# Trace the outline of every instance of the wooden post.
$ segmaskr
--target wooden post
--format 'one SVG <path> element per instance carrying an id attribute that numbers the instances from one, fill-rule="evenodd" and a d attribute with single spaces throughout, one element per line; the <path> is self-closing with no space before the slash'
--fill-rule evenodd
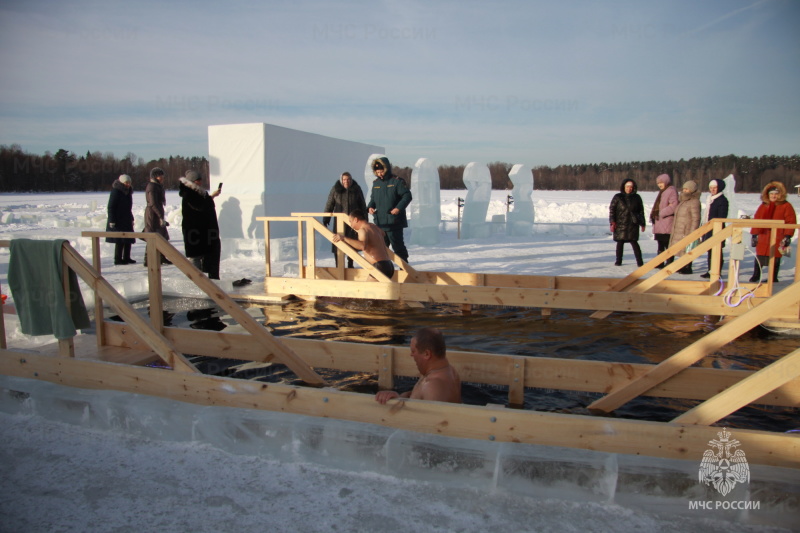
<path id="1" fill-rule="evenodd" d="M 152 326 L 159 334 L 163 334 L 163 299 L 161 277 L 161 254 L 158 249 L 156 239 L 152 237 L 147 239 L 146 249 L 146 253 L 148 264 L 148 272 L 150 316 L 150 322 Z"/>
<path id="2" fill-rule="evenodd" d="M 271 260 L 270 237 L 270 230 L 269 226 L 270 224 L 269 220 L 263 219 L 264 227 L 264 231 L 265 253 L 265 277 L 267 278 L 271 277 Z"/>
<path id="3" fill-rule="evenodd" d="M 386 345 L 382 351 L 379 363 L 378 380 L 379 390 L 392 390 L 394 387 L 394 361 L 395 351 L 393 347 Z"/>
<path id="4" fill-rule="evenodd" d="M 63 258 L 63 245 L 62 248 L 61 275 L 62 290 L 67 310 L 67 312 L 71 317 L 71 300 L 72 294 L 70 290 L 70 270 Z M 72 337 L 58 340 L 59 351 L 59 355 L 63 357 L 75 357 L 74 346 L 74 341 Z"/>
<path id="5" fill-rule="evenodd" d="M 106 345 L 106 335 L 104 321 L 103 301 L 102 297 L 98 291 L 94 291 L 95 318 L 96 340 L 98 348 Z M 100 239 L 98 236 L 91 237 L 92 247 L 92 265 L 99 275 L 102 275 L 101 268 Z"/>
<path id="6" fill-rule="evenodd" d="M 302 226 L 303 224 L 302 219 L 299 219 L 297 223 L 297 231 L 298 229 L 297 238 L 298 262 L 298 278 L 306 278 L 306 272 L 304 262 L 304 245 Z"/>
<path id="7" fill-rule="evenodd" d="M 514 357 L 510 359 L 512 365 L 510 374 L 511 378 L 509 385 L 509 406 L 517 408 L 522 408 L 524 404 L 525 369 L 526 361 L 527 357 Z"/>
<path id="8" fill-rule="evenodd" d="M 316 279 L 315 269 L 316 271 L 316 257 L 315 234 L 314 227 L 310 224 L 306 224 L 307 254 L 307 264 L 306 277 L 310 279 Z"/>
<path id="9" fill-rule="evenodd" d="M 337 247 L 335 251 L 336 257 L 336 263 L 337 279 L 345 279 L 345 257 L 344 252 Z M 345 232 L 345 224 L 344 220 L 335 214 L 333 214 L 336 233 L 343 236 Z"/>

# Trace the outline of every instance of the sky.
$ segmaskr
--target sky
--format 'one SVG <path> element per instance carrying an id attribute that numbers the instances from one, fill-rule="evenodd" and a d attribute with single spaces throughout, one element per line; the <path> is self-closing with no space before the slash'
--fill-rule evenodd
<path id="1" fill-rule="evenodd" d="M 800 145 L 800 32 L 800 3 L 793 0 L 742 0 L 655 2 L 431 1 L 334 2 L 310 1 L 220 2 L 178 0 L 171 2 L 3 0 L 0 9 L 0 145 L 18 144 L 26 151 L 38 154 L 63 148 L 82 156 L 87 151 L 124 155 L 131 152 L 146 160 L 171 155 L 208 156 L 208 125 L 262 122 L 380 146 L 397 166 L 411 166 L 423 156 L 440 165 L 501 161 L 531 166 L 675 159 L 719 155 L 794 155 Z"/>

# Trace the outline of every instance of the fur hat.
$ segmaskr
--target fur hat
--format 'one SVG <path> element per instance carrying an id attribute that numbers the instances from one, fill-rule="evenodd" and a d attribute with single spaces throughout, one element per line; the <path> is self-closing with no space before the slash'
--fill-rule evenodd
<path id="1" fill-rule="evenodd" d="M 159 176 L 164 176 L 165 174 L 164 170 L 162 168 L 158 167 L 154 167 L 150 172 L 150 179 L 154 179 Z"/>
<path id="2" fill-rule="evenodd" d="M 373 174 L 377 166 L 378 168 L 383 167 L 385 170 L 384 177 L 387 178 L 392 174 L 392 167 L 387 157 L 381 156 L 382 157 L 375 158 L 372 163 Z"/>
<path id="3" fill-rule="evenodd" d="M 691 192 L 693 193 L 697 191 L 697 186 L 696 182 L 690 180 L 686 182 L 685 182 L 682 187 L 683 189 L 687 189 Z"/>
<path id="4" fill-rule="evenodd" d="M 185 177 L 188 181 L 192 181 L 193 182 L 202 179 L 199 173 L 195 170 L 187 170 L 185 173 Z"/>
<path id="5" fill-rule="evenodd" d="M 787 191 L 783 183 L 776 181 L 770 181 L 762 190 L 761 198 L 763 203 L 768 204 L 770 203 L 769 196 L 769 191 L 776 189 L 778 190 L 778 197 L 777 202 L 785 202 L 787 198 Z"/>
<path id="6" fill-rule="evenodd" d="M 668 186 L 670 185 L 671 181 L 669 175 L 665 174 L 660 174 L 656 179 L 657 183 L 663 183 Z"/>
<path id="7" fill-rule="evenodd" d="M 127 184 L 131 183 L 131 179 L 129 175 L 125 174 L 121 174 L 118 179 L 121 183 L 125 183 Z"/>

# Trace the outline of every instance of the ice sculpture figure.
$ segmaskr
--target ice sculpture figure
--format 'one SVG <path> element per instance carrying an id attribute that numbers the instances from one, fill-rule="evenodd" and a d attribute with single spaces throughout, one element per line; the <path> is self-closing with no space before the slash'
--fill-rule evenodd
<path id="1" fill-rule="evenodd" d="M 533 183 L 533 175 L 530 169 L 526 165 L 520 164 L 516 164 L 512 168 L 508 176 L 513 184 L 513 210 L 508 213 L 507 234 L 518 236 L 532 236 L 534 219 L 534 206 L 532 201 Z"/>
<path id="2" fill-rule="evenodd" d="M 484 238 L 489 236 L 491 227 L 486 220 L 489 202 L 491 198 L 491 176 L 487 165 L 471 161 L 465 168 L 463 175 L 463 181 L 468 190 L 465 200 L 462 225 L 462 238 Z"/>
<path id="3" fill-rule="evenodd" d="M 419 158 L 412 171 L 410 189 L 414 200 L 409 206 L 411 237 L 410 244 L 429 245 L 439 244 L 439 227 L 441 220 L 441 213 L 440 184 L 438 170 L 431 160 L 424 158 Z"/>

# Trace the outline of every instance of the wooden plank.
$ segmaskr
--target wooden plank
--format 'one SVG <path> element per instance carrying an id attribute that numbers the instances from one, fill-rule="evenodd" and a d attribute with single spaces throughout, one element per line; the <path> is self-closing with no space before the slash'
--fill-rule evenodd
<path id="1" fill-rule="evenodd" d="M 173 369 L 188 372 L 198 372 L 196 368 L 179 353 L 174 348 L 162 334 L 152 328 L 120 294 L 85 261 L 70 244 L 65 242 L 62 253 L 62 258 L 94 291 L 99 292 L 104 299 L 116 310 L 129 327 L 133 329 L 140 338 L 145 339 L 149 346 Z"/>
<path id="2" fill-rule="evenodd" d="M 198 404 L 265 410 L 356 421 L 418 432 L 496 442 L 512 442 L 595 450 L 604 452 L 699 461 L 718 428 L 698 426 L 516 410 L 413 400 L 392 400 L 386 405 L 377 404 L 372 395 L 247 381 L 193 374 L 183 374 L 145 367 L 135 367 L 18 353 L 2 349 L 0 353 L 0 374 L 42 380 L 85 389 L 119 390 Z M 747 451 L 748 463 L 800 469 L 800 439 L 782 434 L 740 429 L 735 434 Z"/>
<path id="3" fill-rule="evenodd" d="M 589 409 L 604 412 L 612 411 L 621 405 L 642 394 L 657 384 L 678 373 L 724 345 L 770 318 L 771 314 L 779 309 L 785 309 L 797 303 L 800 298 L 800 285 L 794 285 L 785 289 L 764 303 L 731 321 L 664 361 L 642 376 L 589 405 Z"/>
<path id="4" fill-rule="evenodd" d="M 642 266 L 613 286 L 611 291 L 627 291 L 639 293 L 645 292 L 693 261 L 702 253 L 704 253 L 713 246 L 718 245 L 732 234 L 733 228 L 729 226 L 718 235 L 714 235 L 709 240 L 702 243 L 696 248 L 680 257 L 675 257 L 674 261 L 645 280 L 641 284 L 631 287 L 632 283 L 654 268 L 668 258 L 686 248 L 689 244 L 702 237 L 709 229 L 707 224 L 697 229 Z M 604 319 L 612 313 L 608 311 L 593 313 L 591 318 Z"/>
<path id="5" fill-rule="evenodd" d="M 260 362 L 267 362 L 275 358 L 288 367 L 301 379 L 312 385 L 321 385 L 325 382 L 311 367 L 278 339 L 274 337 L 261 324 L 256 321 L 228 296 L 224 291 L 177 251 L 171 244 L 160 237 L 158 244 L 159 248 L 175 258 L 173 264 L 251 335 L 256 338 L 262 348 L 267 350 L 262 354 Z"/>
<path id="6" fill-rule="evenodd" d="M 800 348 L 774 362 L 715 396 L 673 420 L 678 423 L 710 425 L 758 399 L 776 388 L 800 376 Z"/>
<path id="7" fill-rule="evenodd" d="M 604 393 L 628 383 L 643 375 L 655 365 L 635 364 L 537 357 L 522 357 L 526 360 L 524 386 L 540 388 Z M 314 367 L 376 374 L 380 372 L 387 347 L 382 345 L 292 338 L 284 337 L 283 342 Z M 253 338 L 246 334 L 168 328 L 164 329 L 166 337 L 183 353 L 255 361 L 260 359 L 263 349 Z M 754 373 L 750 371 L 690 367 L 648 391 L 647 396 L 695 400 L 705 400 Z M 486 384 L 492 386 L 506 386 L 512 381 L 511 366 L 517 355 L 483 353 L 448 350 L 448 358 L 457 369 L 463 381 Z M 780 406 L 795 406 L 800 404 L 800 379 L 795 379 L 758 399 L 758 403 Z M 406 346 L 392 346 L 393 376 L 418 377 L 418 372 Z M 110 344 L 142 349 L 147 349 L 123 323 L 107 322 Z"/>
<path id="8" fill-rule="evenodd" d="M 265 252 L 265 277 L 271 277 L 271 259 L 270 236 L 269 220 L 264 220 L 264 230 Z"/>

